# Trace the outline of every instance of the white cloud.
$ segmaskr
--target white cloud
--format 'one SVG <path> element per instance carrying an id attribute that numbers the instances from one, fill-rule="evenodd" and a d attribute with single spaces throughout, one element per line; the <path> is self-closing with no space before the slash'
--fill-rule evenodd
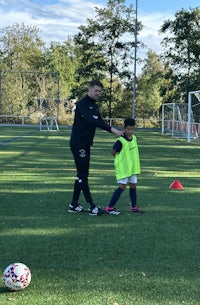
<path id="1" fill-rule="evenodd" d="M 12 25 L 14 23 L 19 23 L 23 22 L 27 24 L 30 24 L 30 19 L 27 13 L 22 12 L 18 13 L 17 11 L 12 11 L 5 13 L 0 11 L 1 28 L 3 28 Z"/>
<path id="2" fill-rule="evenodd" d="M 141 14 L 140 19 L 144 27 L 140 34 L 139 39 L 141 39 L 149 49 L 151 49 L 159 53 L 162 49 L 160 45 L 161 40 L 163 39 L 165 35 L 159 33 L 159 31 L 164 21 L 165 20 L 174 18 L 173 17 L 173 16 L 168 14 L 160 13 L 153 13 L 153 14 L 146 15 L 148 14 L 142 15 Z"/>
<path id="3" fill-rule="evenodd" d="M 47 44 L 51 41 L 57 41 L 61 42 L 65 40 L 68 35 L 73 35 L 77 33 L 79 26 L 85 23 L 87 18 L 92 18 L 94 15 L 94 11 L 95 3 L 82 0 L 65 1 L 63 0 L 59 1 L 55 4 L 50 5 L 48 4 L 41 4 L 33 3 L 33 1 L 22 0 L 14 1 L 15 0 L 2 1 L 0 0 L 0 12 L 1 28 L 11 25 L 15 23 L 24 23 L 30 25 L 35 25 L 40 29 L 42 38 Z"/>
<path id="4" fill-rule="evenodd" d="M 141 49 L 138 50 L 138 56 L 141 60 L 145 59 L 149 50 L 152 50 L 159 55 L 163 52 L 163 49 L 161 45 L 161 42 L 165 36 L 164 34 L 159 33 L 159 31 L 164 21 L 169 19 L 173 19 L 173 15 L 168 13 L 164 13 L 156 12 L 158 13 L 144 14 L 141 13 L 139 17 L 138 16 L 138 20 L 142 22 L 143 26 L 143 28 L 141 32 L 140 32 L 138 36 L 138 40 L 145 44 L 145 48 Z M 140 73 L 143 66 L 143 64 L 138 63 L 137 68 L 137 72 Z"/>
<path id="5" fill-rule="evenodd" d="M 29 25 L 34 25 L 40 29 L 40 35 L 43 40 L 48 45 L 51 41 L 64 42 L 68 36 L 76 34 L 79 26 L 85 24 L 87 18 L 95 18 L 95 12 L 94 7 L 100 7 L 100 5 L 95 3 L 95 1 L 79 0 L 59 0 L 52 4 L 47 0 L 43 2 L 43 0 L 39 3 L 29 0 L 8 0 L 6 1 L 0 0 L 0 12 L 1 28 L 12 25 L 15 23 L 23 23 Z M 139 11 L 138 19 L 144 26 L 143 30 L 139 33 L 138 40 L 142 41 L 146 46 L 146 48 L 138 51 L 138 56 L 142 58 L 146 57 L 146 52 L 150 49 L 159 54 L 162 50 L 160 43 L 164 36 L 159 34 L 159 30 L 164 20 L 171 19 L 174 17 L 168 13 L 161 13 L 145 14 Z"/>

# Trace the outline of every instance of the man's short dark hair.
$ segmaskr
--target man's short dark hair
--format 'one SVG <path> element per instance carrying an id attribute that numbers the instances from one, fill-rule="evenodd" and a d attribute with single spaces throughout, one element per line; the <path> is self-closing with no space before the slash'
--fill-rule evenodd
<path id="1" fill-rule="evenodd" d="M 131 126 L 135 126 L 135 120 L 132 118 L 126 118 L 124 121 L 124 127 Z"/>
<path id="2" fill-rule="evenodd" d="M 91 80 L 89 83 L 89 87 L 99 86 L 100 87 L 103 89 L 103 83 L 102 85 L 101 81 L 97 80 Z"/>

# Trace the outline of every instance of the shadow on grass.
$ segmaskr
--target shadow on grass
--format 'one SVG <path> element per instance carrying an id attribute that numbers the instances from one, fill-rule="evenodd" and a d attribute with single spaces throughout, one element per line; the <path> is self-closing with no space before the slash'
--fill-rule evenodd
<path id="1" fill-rule="evenodd" d="M 13 292 L 14 294 L 14 291 L 10 291 L 8 288 L 4 287 L 0 287 L 0 294 L 10 293 L 8 292 L 12 293 Z"/>

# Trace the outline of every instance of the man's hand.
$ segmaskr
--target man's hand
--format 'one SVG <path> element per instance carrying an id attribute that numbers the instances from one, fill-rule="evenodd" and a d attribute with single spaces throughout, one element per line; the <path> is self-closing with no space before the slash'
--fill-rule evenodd
<path id="1" fill-rule="evenodd" d="M 111 132 L 117 136 L 118 137 L 120 137 L 123 133 L 123 132 L 116 129 L 112 127 L 111 128 Z"/>

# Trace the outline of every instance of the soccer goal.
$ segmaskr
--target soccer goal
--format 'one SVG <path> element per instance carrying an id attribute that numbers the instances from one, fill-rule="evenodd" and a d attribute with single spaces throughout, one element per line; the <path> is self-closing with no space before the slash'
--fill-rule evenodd
<path id="1" fill-rule="evenodd" d="M 59 128 L 57 120 L 55 117 L 49 117 L 45 116 L 47 117 L 40 117 L 40 131 L 59 131 Z"/>
<path id="2" fill-rule="evenodd" d="M 193 91 L 188 93 L 188 103 L 167 103 L 162 105 L 162 134 L 170 134 L 174 137 L 182 138 L 186 138 L 189 143 L 193 139 L 200 139 L 200 90 L 198 91 Z"/>
<path id="3" fill-rule="evenodd" d="M 188 133 L 187 138 L 188 142 L 191 142 L 192 139 L 199 139 L 200 137 L 200 90 L 196 91 L 192 91 L 188 93 L 188 126 L 190 126 L 190 128 L 188 128 Z"/>

